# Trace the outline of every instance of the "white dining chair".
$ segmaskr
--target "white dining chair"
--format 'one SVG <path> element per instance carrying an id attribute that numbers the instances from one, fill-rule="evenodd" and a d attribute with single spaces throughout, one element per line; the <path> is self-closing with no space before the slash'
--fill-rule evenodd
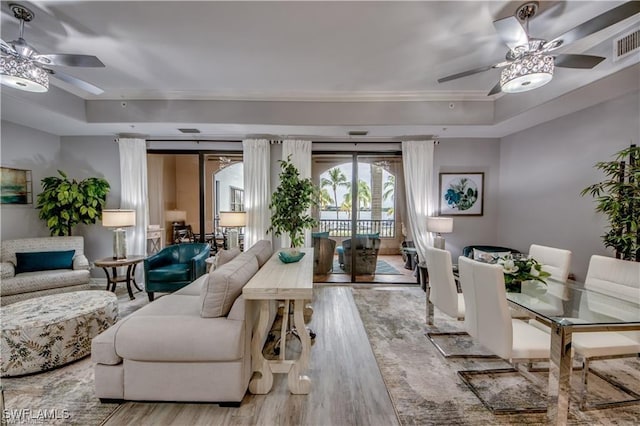
<path id="1" fill-rule="evenodd" d="M 551 274 L 551 278 L 559 281 L 564 282 L 568 279 L 570 264 L 571 264 L 572 252 L 568 250 L 545 246 L 532 244 L 529 249 L 529 256 L 539 262 L 542 266 L 542 270 Z"/>
<path id="2" fill-rule="evenodd" d="M 457 373 L 488 409 L 497 414 L 528 412 L 546 412 L 546 406 L 497 408 L 484 399 L 472 382 L 473 377 L 480 375 L 512 374 L 518 372 L 517 364 L 549 360 L 551 336 L 521 320 L 512 318 L 506 297 L 503 269 L 500 265 L 496 265 L 477 262 L 461 256 L 459 260 L 460 280 L 465 302 L 465 326 L 469 325 L 467 330 L 478 342 L 501 358 L 511 363 L 516 368 L 460 371 Z"/>
<path id="3" fill-rule="evenodd" d="M 606 408 L 632 404 L 640 402 L 640 394 L 614 380 L 609 376 L 591 369 L 591 361 L 627 357 L 637 357 L 640 353 L 640 332 L 601 332 L 575 333 L 572 338 L 573 347 L 577 358 L 582 361 L 582 376 L 579 409 Z M 592 255 L 590 261 L 584 287 L 590 291 L 585 293 L 579 307 L 581 319 L 596 322 L 609 322 L 613 319 L 636 322 L 638 309 L 640 309 L 640 263 L 596 255 Z M 621 401 L 587 404 L 589 372 L 608 382 L 618 389 L 628 394 L 632 398 Z M 612 295 L 625 301 L 617 306 L 608 295 Z"/>
<path id="4" fill-rule="evenodd" d="M 463 320 L 465 315 L 465 308 L 464 297 L 462 293 L 458 293 L 453 270 L 451 256 L 450 252 L 445 250 L 432 247 L 428 247 L 426 254 L 426 262 L 429 275 L 429 299 L 434 306 L 447 315 L 458 320 Z M 454 353 L 448 352 L 436 341 L 440 338 L 450 336 L 468 336 L 468 332 L 443 332 L 429 331 L 426 334 L 429 339 L 445 358 L 497 358 L 493 355 L 489 355 L 485 353 Z"/>
<path id="5" fill-rule="evenodd" d="M 542 265 L 542 270 L 551 274 L 544 285 L 536 281 L 523 283 L 520 297 L 524 298 L 529 297 L 535 297 L 538 304 L 539 312 L 552 316 L 562 315 L 564 309 L 563 302 L 568 299 L 567 288 L 564 284 L 568 278 L 572 256 L 572 252 L 568 250 L 533 244 L 529 247 L 529 256 L 536 260 Z M 541 288 L 546 294 L 539 295 Z M 560 283 L 553 282 L 558 280 Z"/>

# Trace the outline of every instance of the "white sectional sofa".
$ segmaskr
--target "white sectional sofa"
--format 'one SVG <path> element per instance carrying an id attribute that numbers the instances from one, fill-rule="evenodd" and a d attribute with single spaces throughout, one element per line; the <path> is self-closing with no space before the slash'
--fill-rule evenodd
<path id="1" fill-rule="evenodd" d="M 52 237 L 30 238 L 2 241 L 1 247 L 0 282 L 0 305 L 5 305 L 32 298 L 47 295 L 82 290 L 88 290 L 90 286 L 90 265 L 84 253 L 84 239 L 80 236 L 75 237 Z"/>
<path id="2" fill-rule="evenodd" d="M 120 321 L 92 341 L 92 360 L 95 364 L 95 394 L 102 400 L 185 401 L 213 402 L 229 405 L 238 405 L 245 395 L 251 375 L 251 334 L 259 314 L 251 302 L 245 301 L 241 294 L 242 288 L 272 255 L 271 241 L 262 240 L 245 252 L 237 256 L 178 291 L 160 298 Z M 275 303 L 272 309 L 271 322 L 275 317 Z"/>

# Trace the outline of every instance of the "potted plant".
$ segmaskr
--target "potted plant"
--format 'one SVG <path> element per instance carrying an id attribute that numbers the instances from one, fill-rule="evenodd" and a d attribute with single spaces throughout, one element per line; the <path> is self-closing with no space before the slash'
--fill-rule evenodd
<path id="1" fill-rule="evenodd" d="M 311 206 L 317 205 L 317 191 L 310 178 L 301 178 L 298 170 L 291 162 L 291 155 L 285 160 L 280 161 L 281 172 L 279 185 L 273 194 L 269 207 L 272 211 L 271 222 L 268 232 L 273 232 L 276 237 L 287 233 L 291 241 L 291 247 L 293 251 L 304 244 L 304 230 L 317 226 L 317 221 L 308 213 Z"/>
<path id="2" fill-rule="evenodd" d="M 44 190 L 37 197 L 37 208 L 40 209 L 39 218 L 45 221 L 50 231 L 52 236 L 70 236 L 74 226 L 80 223 L 93 224 L 102 217 L 102 210 L 105 204 L 107 195 L 110 189 L 110 185 L 105 179 L 94 177 L 87 178 L 79 182 L 74 179 L 70 181 L 63 171 L 57 170 L 61 177 L 54 176 L 43 178 L 41 182 Z"/>
<path id="3" fill-rule="evenodd" d="M 597 203 L 596 210 L 605 214 L 609 222 L 609 231 L 602 236 L 605 246 L 616 250 L 616 257 L 625 260 L 640 261 L 640 148 L 632 144 L 629 148 L 623 149 L 614 155 L 614 160 L 596 163 L 595 168 L 603 171 L 607 178 L 586 188 L 581 192 L 582 196 L 589 194 L 595 198 Z"/>

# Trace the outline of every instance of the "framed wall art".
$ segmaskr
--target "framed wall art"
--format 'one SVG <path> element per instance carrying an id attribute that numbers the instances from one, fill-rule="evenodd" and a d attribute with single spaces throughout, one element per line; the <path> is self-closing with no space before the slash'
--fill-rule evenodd
<path id="1" fill-rule="evenodd" d="M 484 172 L 476 173 L 439 173 L 439 215 L 452 215 L 483 216 Z"/>
<path id="2" fill-rule="evenodd" d="M 0 204 L 15 204 L 19 205 L 28 204 L 32 204 L 32 177 L 31 170 L 15 169 L 14 168 L 0 167 Z"/>

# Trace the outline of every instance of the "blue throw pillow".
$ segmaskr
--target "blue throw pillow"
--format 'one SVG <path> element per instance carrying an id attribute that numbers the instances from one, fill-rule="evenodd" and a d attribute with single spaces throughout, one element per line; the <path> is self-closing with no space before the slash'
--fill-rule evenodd
<path id="1" fill-rule="evenodd" d="M 16 273 L 33 272 L 37 271 L 61 269 L 72 269 L 75 250 L 68 250 L 66 251 L 54 251 L 38 252 L 16 253 L 16 258 L 17 262 L 16 269 Z"/>
<path id="2" fill-rule="evenodd" d="M 329 231 L 325 232 L 318 232 L 312 233 L 312 238 L 329 238 Z"/>

